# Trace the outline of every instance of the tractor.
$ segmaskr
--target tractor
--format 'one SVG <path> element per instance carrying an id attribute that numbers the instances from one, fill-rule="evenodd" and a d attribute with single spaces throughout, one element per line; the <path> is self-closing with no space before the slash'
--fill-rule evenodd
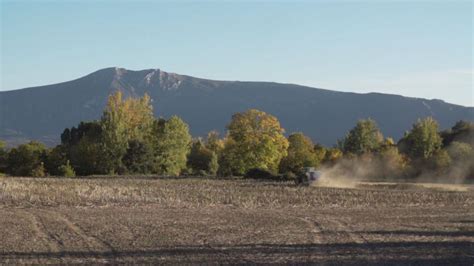
<path id="1" fill-rule="evenodd" d="M 302 169 L 302 171 L 298 174 L 297 179 L 297 183 L 300 184 L 309 186 L 310 185 L 314 183 L 319 181 L 321 177 L 322 173 L 322 172 L 317 170 L 313 167 L 306 167 Z"/>

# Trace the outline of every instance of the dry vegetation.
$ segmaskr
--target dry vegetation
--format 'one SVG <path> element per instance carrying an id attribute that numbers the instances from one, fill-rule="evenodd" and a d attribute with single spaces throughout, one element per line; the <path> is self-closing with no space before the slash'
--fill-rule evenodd
<path id="1" fill-rule="evenodd" d="M 455 188 L 447 186 L 386 183 L 358 183 L 354 188 L 302 187 L 283 182 L 262 182 L 249 180 L 110 178 L 68 179 L 42 178 L 1 178 L 0 183 L 0 235 L 3 240 L 0 244 L 0 263 L 117 263 L 126 262 L 159 263 L 269 263 L 306 263 L 323 262 L 327 263 L 458 264 L 472 264 L 474 256 L 474 193 L 471 186 L 459 186 Z"/>

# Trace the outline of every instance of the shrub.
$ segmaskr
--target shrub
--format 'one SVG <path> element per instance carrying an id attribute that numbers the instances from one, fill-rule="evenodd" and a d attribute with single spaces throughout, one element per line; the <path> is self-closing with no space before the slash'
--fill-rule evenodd
<path id="1" fill-rule="evenodd" d="M 75 172 L 73 168 L 70 164 L 69 160 L 68 160 L 65 165 L 62 165 L 58 167 L 58 174 L 65 177 L 75 177 Z"/>
<path id="2" fill-rule="evenodd" d="M 16 176 L 46 176 L 46 170 L 43 162 L 46 157 L 47 151 L 46 147 L 41 143 L 32 141 L 28 143 L 20 145 L 16 148 L 11 149 L 8 154 L 7 158 L 7 173 Z"/>
<path id="3" fill-rule="evenodd" d="M 199 170 L 195 173 L 199 176 L 208 176 L 209 174 L 207 171 L 203 170 Z"/>
<path id="4" fill-rule="evenodd" d="M 438 151 L 429 159 L 428 164 L 431 169 L 439 173 L 442 173 L 447 171 L 450 166 L 452 162 L 452 161 L 448 153 L 445 149 L 442 149 Z"/>
<path id="5" fill-rule="evenodd" d="M 218 161 L 217 156 L 215 152 L 207 148 L 201 141 L 202 140 L 198 140 L 193 142 L 190 153 L 188 157 L 187 165 L 189 170 L 193 173 L 203 176 L 212 175 L 216 175 L 218 168 Z"/>
<path id="6" fill-rule="evenodd" d="M 46 170 L 42 161 L 39 165 L 34 168 L 31 172 L 31 176 L 36 177 L 45 177 L 46 175 Z"/>
<path id="7" fill-rule="evenodd" d="M 461 161 L 466 159 L 472 157 L 474 151 L 472 147 L 469 144 L 461 142 L 454 141 L 450 143 L 451 144 L 447 147 L 447 151 L 450 157 L 455 161 Z"/>
<path id="8" fill-rule="evenodd" d="M 391 146 L 385 148 L 378 153 L 378 157 L 380 168 L 380 173 L 381 177 L 386 178 L 398 178 L 403 176 L 407 167 L 407 162 L 408 158 L 405 156 L 399 153 L 397 146 Z"/>

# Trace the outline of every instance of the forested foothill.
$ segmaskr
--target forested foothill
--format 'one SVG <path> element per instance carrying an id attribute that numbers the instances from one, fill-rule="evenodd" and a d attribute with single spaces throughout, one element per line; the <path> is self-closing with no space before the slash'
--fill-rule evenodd
<path id="1" fill-rule="evenodd" d="M 34 141 L 11 148 L 0 142 L 0 174 L 11 176 L 62 176 L 67 177 L 97 175 L 145 175 L 178 176 L 244 176 L 256 178 L 294 179 L 308 167 L 325 170 L 338 167 L 348 176 L 360 177 L 358 169 L 365 168 L 362 178 L 386 180 L 391 179 L 401 179 L 434 178 L 448 182 L 474 181 L 474 122 L 459 121 L 449 129 L 441 131 L 437 122 L 431 117 L 419 118 L 398 142 L 380 132 L 376 122 L 370 118 L 359 120 L 351 130 L 332 147 L 326 147 L 313 141 L 301 132 L 290 133 L 286 138 L 285 131 L 276 117 L 256 109 L 234 114 L 231 118 L 224 136 L 213 130 L 204 138 L 193 138 L 189 132 L 189 126 L 179 117 L 173 116 L 168 119 L 154 117 L 150 97 L 146 94 L 140 98 L 124 98 L 121 92 L 117 92 L 109 96 L 108 102 L 100 120 L 80 122 L 77 126 L 65 129 L 61 135 L 61 143 L 51 149 L 41 143 Z"/>

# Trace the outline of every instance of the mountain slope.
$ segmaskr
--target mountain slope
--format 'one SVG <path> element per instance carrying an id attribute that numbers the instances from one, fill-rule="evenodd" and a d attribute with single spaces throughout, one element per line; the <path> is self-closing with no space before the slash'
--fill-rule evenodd
<path id="1" fill-rule="evenodd" d="M 474 121 L 474 108 L 455 105 L 438 100 L 430 100 L 375 93 L 363 94 L 331 91 L 290 84 L 263 82 L 216 81 L 169 73 L 156 69 L 134 71 L 118 68 L 106 68 L 72 81 L 52 85 L 0 92 L 0 138 L 12 144 L 23 142 L 29 139 L 37 139 L 50 144 L 59 143 L 59 136 L 64 128 L 77 125 L 81 121 L 99 119 L 108 95 L 116 90 L 121 90 L 127 95 L 142 96 L 146 91 L 153 100 L 155 115 L 167 117 L 176 114 L 189 123 L 193 136 L 203 136 L 209 131 L 214 129 L 223 132 L 233 113 L 243 111 L 250 108 L 256 108 L 277 116 L 288 133 L 302 131 L 318 142 L 328 145 L 334 144 L 338 138 L 342 138 L 358 119 L 370 117 L 376 120 L 384 134 L 399 139 L 419 117 L 432 116 L 440 122 L 442 128 L 450 127 L 459 119 Z"/>

